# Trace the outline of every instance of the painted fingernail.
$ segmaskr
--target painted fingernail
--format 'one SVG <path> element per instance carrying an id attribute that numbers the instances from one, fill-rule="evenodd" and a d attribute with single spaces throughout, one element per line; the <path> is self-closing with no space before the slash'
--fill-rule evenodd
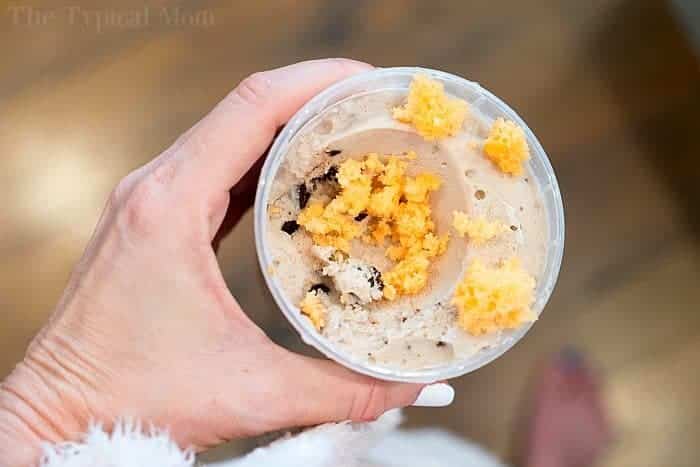
<path id="1" fill-rule="evenodd" d="M 449 384 L 443 383 L 438 383 L 427 386 L 423 388 L 415 402 L 412 405 L 416 407 L 442 407 L 450 405 L 453 402 L 455 393 L 453 388 Z"/>

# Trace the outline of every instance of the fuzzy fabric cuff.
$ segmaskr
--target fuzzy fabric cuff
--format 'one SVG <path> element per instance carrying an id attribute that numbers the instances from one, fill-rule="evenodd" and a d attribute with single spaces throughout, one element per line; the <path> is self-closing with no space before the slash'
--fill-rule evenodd
<path id="1" fill-rule="evenodd" d="M 144 431 L 141 424 L 127 420 L 117 422 L 111 434 L 107 434 L 100 425 L 93 425 L 80 443 L 66 443 L 54 446 L 44 446 L 44 456 L 39 467 L 187 467 L 192 467 L 196 464 L 194 453 L 187 451 L 182 451 L 171 439 L 166 431 L 152 428 Z"/>
<path id="2" fill-rule="evenodd" d="M 389 412 L 373 423 L 330 423 L 310 429 L 293 436 L 284 437 L 267 446 L 256 450 L 242 458 L 208 465 L 212 467 L 346 467 L 360 465 L 358 459 L 388 433 L 399 425 L 402 417 L 399 410 Z M 44 447 L 44 457 L 39 467 L 194 467 L 196 458 L 192 452 L 182 450 L 171 440 L 166 431 L 154 429 L 144 430 L 141 424 L 130 421 L 119 421 L 110 435 L 98 425 L 92 426 L 81 442 Z"/>
<path id="3" fill-rule="evenodd" d="M 291 436 L 284 437 L 241 458 L 207 465 L 211 467 L 375 467 L 383 466 L 424 467 L 430 465 L 445 467 L 506 467 L 500 461 L 477 446 L 441 430 L 396 430 L 403 417 L 399 410 L 387 412 L 374 423 L 334 423 L 322 425 Z M 139 423 L 119 421 L 111 434 L 105 433 L 99 425 L 93 426 L 81 442 L 44 447 L 45 456 L 39 467 L 192 467 L 196 465 L 194 453 L 180 449 L 163 430 L 152 429 L 144 431 Z"/>

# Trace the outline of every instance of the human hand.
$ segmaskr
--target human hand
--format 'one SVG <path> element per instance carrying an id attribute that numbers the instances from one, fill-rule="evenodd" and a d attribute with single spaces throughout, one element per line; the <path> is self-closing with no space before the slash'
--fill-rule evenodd
<path id="1" fill-rule="evenodd" d="M 298 64 L 248 77 L 205 117 L 154 160 L 127 176 L 112 193 L 91 241 L 50 321 L 30 345 L 26 357 L 0 387 L 0 459 L 16 459 L 15 465 L 29 464 L 36 458 L 40 441 L 56 442 L 73 439 L 85 430 L 90 420 L 102 421 L 107 427 L 119 416 L 131 416 L 167 429 L 181 446 L 201 450 L 226 440 L 284 428 L 340 420 L 371 420 L 390 408 L 413 404 L 422 386 L 378 381 L 349 371 L 331 362 L 297 355 L 274 344 L 252 323 L 226 287 L 212 247 L 227 215 L 234 220 L 249 207 L 250 197 L 229 195 L 266 150 L 277 131 L 306 100 L 334 82 L 370 67 L 350 60 L 322 60 Z M 20 446 L 27 447 L 21 455 L 16 453 Z"/>

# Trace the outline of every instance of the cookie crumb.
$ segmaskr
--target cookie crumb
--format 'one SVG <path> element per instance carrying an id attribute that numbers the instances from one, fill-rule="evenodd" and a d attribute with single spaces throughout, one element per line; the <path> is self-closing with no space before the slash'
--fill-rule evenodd
<path id="1" fill-rule="evenodd" d="M 362 211 L 356 216 L 355 216 L 354 220 L 360 222 L 366 218 L 367 218 L 368 214 L 367 211 Z"/>
<path id="2" fill-rule="evenodd" d="M 304 209 L 309 201 L 311 195 L 305 183 L 300 183 L 297 188 L 297 191 L 300 209 Z"/>
<path id="3" fill-rule="evenodd" d="M 316 177 L 312 179 L 312 184 L 316 187 L 319 183 L 328 182 L 333 182 L 337 183 L 338 181 L 337 174 L 338 176 L 338 167 L 335 165 L 331 165 L 326 171 L 323 175 Z"/>
<path id="4" fill-rule="evenodd" d="M 289 221 L 285 221 L 282 225 L 281 230 L 291 236 L 293 234 L 299 229 L 299 224 L 296 222 L 298 221 L 290 220 Z"/>
<path id="5" fill-rule="evenodd" d="M 315 284 L 310 287 L 309 292 L 319 292 L 319 291 L 327 294 L 330 292 L 330 288 L 326 285 L 322 283 L 317 283 L 319 284 Z"/>

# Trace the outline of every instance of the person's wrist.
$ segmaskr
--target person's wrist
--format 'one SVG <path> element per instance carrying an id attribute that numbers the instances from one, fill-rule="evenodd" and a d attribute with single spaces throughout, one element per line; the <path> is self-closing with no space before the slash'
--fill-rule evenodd
<path id="1" fill-rule="evenodd" d="M 41 447 L 43 443 L 55 444 L 76 439 L 85 432 L 91 416 L 87 410 L 80 409 L 75 395 L 81 391 L 73 386 L 61 376 L 60 371 L 50 364 L 43 366 L 28 355 L 4 381 L 0 382 L 0 467 L 20 467 L 37 465 L 41 454 Z"/>
<path id="2" fill-rule="evenodd" d="M 27 404 L 19 397 L 5 388 L 4 382 L 0 386 L 0 467 L 20 466 L 19 467 L 36 465 L 40 454 L 40 447 L 42 440 L 32 423 L 26 416 Z"/>

